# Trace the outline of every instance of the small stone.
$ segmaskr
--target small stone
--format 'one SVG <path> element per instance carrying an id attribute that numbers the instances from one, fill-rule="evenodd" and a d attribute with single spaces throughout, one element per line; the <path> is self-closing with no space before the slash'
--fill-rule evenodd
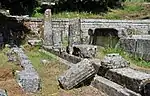
<path id="1" fill-rule="evenodd" d="M 49 62 L 50 61 L 43 59 L 45 60 L 41 60 L 41 64 L 48 64 Z"/>

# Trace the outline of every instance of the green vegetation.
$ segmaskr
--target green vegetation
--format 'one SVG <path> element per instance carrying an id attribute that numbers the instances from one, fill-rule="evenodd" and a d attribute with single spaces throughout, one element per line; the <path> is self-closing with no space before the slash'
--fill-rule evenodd
<path id="1" fill-rule="evenodd" d="M 150 17 L 150 5 L 145 5 L 141 3 L 130 2 L 126 2 L 124 3 L 123 4 L 123 8 L 121 8 L 113 9 L 109 8 L 109 11 L 105 13 L 99 12 L 100 13 L 85 12 L 87 11 L 83 12 L 69 12 L 67 11 L 56 13 L 53 14 L 53 18 L 94 18 L 98 19 L 96 18 L 105 19 L 141 19 L 146 17 Z"/>
<path id="2" fill-rule="evenodd" d="M 36 7 L 33 12 L 32 15 L 32 17 L 36 17 L 39 18 L 43 17 L 43 14 L 40 12 L 41 8 L 42 7 Z"/>
<path id="3" fill-rule="evenodd" d="M 98 58 L 103 59 L 106 54 L 115 53 L 119 53 L 120 55 L 131 63 L 131 66 L 134 65 L 141 67 L 148 68 L 150 68 L 150 62 L 148 62 L 142 59 L 132 55 L 128 53 L 121 49 L 117 48 L 108 48 L 102 49 L 104 48 L 99 48 L 97 56 Z"/>

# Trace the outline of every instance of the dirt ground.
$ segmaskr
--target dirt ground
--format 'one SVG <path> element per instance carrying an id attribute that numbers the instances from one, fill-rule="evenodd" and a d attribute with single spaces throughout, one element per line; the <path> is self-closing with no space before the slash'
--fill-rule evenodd
<path id="1" fill-rule="evenodd" d="M 18 84 L 15 79 L 15 77 L 13 73 L 16 70 L 20 70 L 20 67 L 14 63 L 10 62 L 7 61 L 7 56 L 2 52 L 0 52 L 0 58 L 5 58 L 1 61 L 0 62 L 0 89 L 8 90 L 7 91 L 8 96 L 107 96 L 100 92 L 96 89 L 90 86 L 85 86 L 78 88 L 70 90 L 64 90 L 59 87 L 59 84 L 57 80 L 58 76 L 62 74 L 68 67 L 64 64 L 60 63 L 57 58 L 53 55 L 49 56 L 41 53 L 36 50 L 31 50 L 25 52 L 29 57 L 34 66 L 38 73 L 41 79 L 41 89 L 36 93 L 25 93 L 22 89 Z M 50 61 L 49 64 L 41 64 L 41 60 L 43 59 L 46 59 Z M 55 59 L 52 59 L 53 58 Z"/>
<path id="2" fill-rule="evenodd" d="M 13 74 L 13 70 L 9 68 L 0 68 L 0 89 L 8 90 L 7 91 L 8 96 L 27 96 L 20 87 L 17 83 L 15 79 Z"/>

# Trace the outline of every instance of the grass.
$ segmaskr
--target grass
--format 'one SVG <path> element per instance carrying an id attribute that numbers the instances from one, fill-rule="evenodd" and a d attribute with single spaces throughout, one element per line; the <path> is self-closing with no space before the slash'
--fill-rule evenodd
<path id="1" fill-rule="evenodd" d="M 143 2 L 144 4 L 143 0 L 139 0 L 135 2 L 135 0 L 134 0 L 130 2 L 128 1 L 127 1 L 122 4 L 123 6 L 122 8 L 114 9 L 109 9 L 109 11 L 104 13 L 100 12 L 95 13 L 89 12 L 77 12 L 79 11 L 73 12 L 65 11 L 57 13 L 53 13 L 52 17 L 55 18 L 87 18 L 102 19 L 138 19 L 146 17 L 150 17 L 150 6 L 148 5 L 144 5 Z M 39 17 L 43 18 L 43 14 L 39 12 L 41 8 L 40 7 L 36 7 L 34 11 L 32 16 L 34 17 L 38 17 L 39 19 Z"/>
<path id="2" fill-rule="evenodd" d="M 134 65 L 145 68 L 150 68 L 150 62 L 148 62 L 140 58 L 134 56 L 128 53 L 121 49 L 111 48 L 104 48 L 106 49 L 102 48 L 97 48 L 99 49 L 98 52 L 97 57 L 101 59 L 103 59 L 106 54 L 115 53 L 119 53 L 120 55 L 131 63 L 131 65 Z"/>
<path id="3" fill-rule="evenodd" d="M 59 75 L 61 75 L 68 67 L 64 64 L 61 63 L 56 56 L 50 53 L 47 54 L 40 51 L 39 52 L 39 47 L 31 47 L 27 45 L 25 45 L 25 52 L 29 57 L 34 67 L 37 71 L 38 72 L 41 79 L 41 81 L 42 87 L 40 91 L 36 93 L 31 95 L 32 96 L 87 96 L 87 94 L 92 94 L 89 96 L 99 96 L 100 92 L 96 93 L 97 91 L 89 86 L 85 86 L 77 89 L 67 90 L 67 91 L 60 88 L 57 80 Z M 41 60 L 42 60 L 45 59 L 49 61 L 49 63 L 47 64 L 41 64 Z M 90 93 L 89 91 L 90 89 Z"/>
<path id="4" fill-rule="evenodd" d="M 8 61 L 8 56 L 7 58 L 6 53 L 10 50 L 7 48 L 3 49 L 5 50 L 0 50 L 0 59 L 1 57 L 0 63 L 0 67 L 3 68 L 9 68 L 13 70 L 17 70 L 19 67 L 14 64 L 15 63 L 9 62 Z"/>
<path id="5" fill-rule="evenodd" d="M 56 14 L 54 12 L 53 17 L 54 18 L 101 18 L 103 17 L 99 14 L 95 14 L 90 12 L 76 12 L 78 11 L 74 12 L 70 12 L 64 11 L 65 12 L 61 12 Z"/>
<path id="6" fill-rule="evenodd" d="M 141 3 L 133 3 L 129 2 L 131 3 L 127 2 L 125 4 L 124 2 L 124 7 L 120 9 L 110 9 L 110 11 L 103 15 L 105 16 L 102 16 L 106 19 L 137 19 L 141 17 L 144 13 L 145 11 L 146 13 L 146 9 L 144 9 L 144 5 L 143 7 Z"/>

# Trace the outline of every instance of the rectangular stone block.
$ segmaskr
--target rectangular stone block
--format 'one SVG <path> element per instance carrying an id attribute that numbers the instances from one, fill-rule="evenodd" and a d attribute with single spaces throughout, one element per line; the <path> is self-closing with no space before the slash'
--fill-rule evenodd
<path id="1" fill-rule="evenodd" d="M 106 78 L 123 86 L 127 87 L 129 89 L 142 94 L 146 94 L 142 92 L 145 90 L 146 91 L 148 90 L 144 88 L 146 88 L 145 85 L 146 87 L 148 83 L 149 85 L 150 79 L 150 74 L 149 74 L 142 72 L 129 68 L 121 68 L 117 69 L 110 69 L 106 72 L 105 77 Z M 150 87 L 148 84 L 148 88 Z"/>
<path id="2" fill-rule="evenodd" d="M 148 35 L 133 35 L 132 37 L 128 38 L 124 38 L 120 39 L 120 47 L 124 49 L 126 51 L 133 54 L 135 56 L 143 59 L 147 61 L 150 61 L 150 57 L 149 59 L 150 53 L 150 37 L 149 39 L 150 36 Z"/>
<path id="3" fill-rule="evenodd" d="M 83 83 L 83 81 L 90 79 L 96 74 L 96 70 L 94 68 L 92 64 L 90 64 L 90 61 L 86 59 L 82 61 L 73 66 L 59 77 L 58 80 L 60 84 L 62 87 L 63 88 L 68 90 L 73 88 L 82 83 Z"/>
<path id="4" fill-rule="evenodd" d="M 92 58 L 96 56 L 97 48 L 97 46 L 91 45 L 79 44 L 81 45 L 72 45 L 73 50 L 72 48 L 73 51 L 72 54 L 79 57 L 86 58 Z"/>
<path id="5" fill-rule="evenodd" d="M 118 84 L 111 81 L 107 79 L 100 76 L 95 76 L 94 80 L 93 80 L 91 85 L 101 91 L 105 93 L 109 96 L 141 96 L 141 95 L 130 90 L 123 87 L 124 86 L 118 85 Z"/>

